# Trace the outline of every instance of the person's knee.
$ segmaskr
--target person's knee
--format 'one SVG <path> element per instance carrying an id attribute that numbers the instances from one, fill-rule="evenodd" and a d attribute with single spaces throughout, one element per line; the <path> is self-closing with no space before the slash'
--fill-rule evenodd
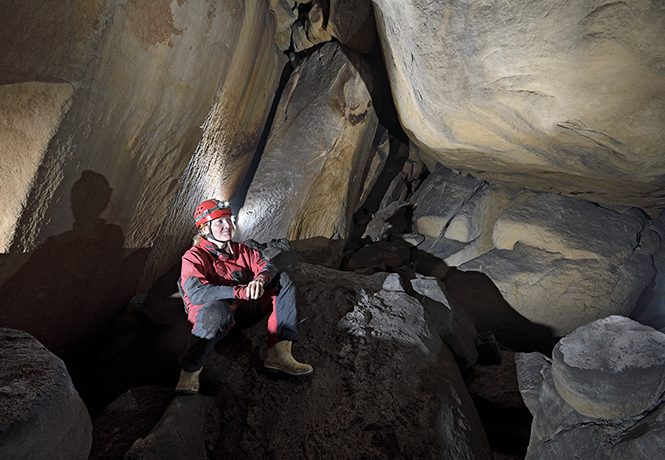
<path id="1" fill-rule="evenodd" d="M 213 339 L 219 331 L 226 331 L 233 323 L 233 313 L 229 305 L 226 301 L 212 301 L 204 305 L 198 313 L 196 319 L 196 323 L 192 332 L 195 336 L 207 339 Z"/>
<path id="2" fill-rule="evenodd" d="M 288 273 L 282 271 L 279 275 L 279 284 L 281 289 L 286 289 L 293 288 L 294 284 Z"/>

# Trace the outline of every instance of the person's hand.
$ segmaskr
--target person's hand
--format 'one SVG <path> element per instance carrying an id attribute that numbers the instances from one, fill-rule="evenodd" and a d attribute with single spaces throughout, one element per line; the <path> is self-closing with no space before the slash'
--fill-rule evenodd
<path id="1" fill-rule="evenodd" d="M 264 292 L 264 288 L 265 280 L 262 278 L 257 278 L 248 283 L 246 289 L 246 293 L 248 298 L 254 300 L 258 299 L 262 296 Z"/>

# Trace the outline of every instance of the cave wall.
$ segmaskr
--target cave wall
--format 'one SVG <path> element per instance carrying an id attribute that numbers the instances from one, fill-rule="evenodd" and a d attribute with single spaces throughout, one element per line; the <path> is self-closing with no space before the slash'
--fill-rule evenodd
<path id="1" fill-rule="evenodd" d="M 264 2 L 209 1 L 193 2 L 160 0 L 152 2 L 134 1 L 109 1 L 23 2 L 4 5 L 0 20 L 0 74 L 3 114 L 0 118 L 0 133 L 3 137 L 0 165 L 3 199 L 7 204 L 0 217 L 3 247 L 0 278 L 2 299 L 0 323 L 33 333 L 49 347 L 57 350 L 91 333 L 123 307 L 134 292 L 146 256 L 181 184 L 180 200 L 198 201 L 204 194 L 216 192 L 222 180 L 233 186 L 242 181 L 263 125 L 283 63 L 272 40 L 273 18 Z M 222 174 L 208 180 L 212 188 L 191 187 L 210 171 Z M 197 151 L 193 167 L 186 168 Z M 223 127 L 227 137 L 217 136 Z M 243 139 L 242 149 L 234 145 Z M 231 172 L 224 174 L 222 164 Z"/>
<path id="2" fill-rule="evenodd" d="M 0 21 L 0 192 L 6 204 L 0 212 L 0 277 L 0 323 L 32 332 L 56 350 L 115 316 L 133 294 L 146 289 L 178 260 L 194 233 L 190 212 L 200 200 L 214 197 L 228 199 L 238 213 L 247 187 L 260 206 L 272 190 L 260 181 L 288 163 L 296 167 L 330 151 L 354 150 L 353 161 L 324 167 L 309 191 L 288 192 L 292 212 L 283 226 L 265 238 L 348 238 L 352 214 L 361 204 L 356 197 L 374 156 L 369 140 L 375 122 L 384 123 L 393 100 L 404 132 L 388 124 L 391 136 L 410 143 L 414 161 L 423 161 L 432 172 L 438 163 L 489 182 L 613 205 L 638 206 L 655 215 L 665 204 L 663 146 L 665 79 L 662 72 L 665 10 L 659 2 L 638 1 L 630 6 L 588 0 L 574 5 L 552 0 L 536 7 L 527 2 L 394 2 L 383 0 L 356 2 L 269 2 L 160 0 L 151 2 L 135 1 L 67 1 L 54 4 L 32 1 L 4 5 Z M 344 99 L 322 99 L 320 111 L 311 103 L 320 87 L 295 81 L 309 62 L 334 40 L 346 55 L 358 54 L 349 65 L 362 74 L 362 84 L 343 86 Z M 344 146 L 350 137 L 316 129 L 332 126 L 328 112 L 361 115 L 366 107 L 373 123 L 356 145 Z M 320 216 L 340 202 L 335 231 L 296 231 L 330 225 Z M 356 104 L 352 89 L 366 86 L 371 103 Z M 392 94 L 382 87 L 381 52 Z M 493 249 L 486 237 L 484 247 L 473 251 L 474 257 Z M 258 180 L 249 185 L 248 178 L 258 163 Z M 277 139 L 291 139 L 276 150 Z M 260 220 L 271 220 L 269 211 Z"/>

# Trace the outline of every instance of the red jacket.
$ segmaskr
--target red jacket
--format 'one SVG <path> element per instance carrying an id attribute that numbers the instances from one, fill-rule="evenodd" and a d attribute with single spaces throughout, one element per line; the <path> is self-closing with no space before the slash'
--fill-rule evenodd
<path id="1" fill-rule="evenodd" d="M 230 241 L 225 249 L 221 250 L 205 239 L 201 239 L 199 244 L 190 248 L 182 257 L 181 277 L 179 281 L 179 285 L 188 314 L 189 321 L 194 324 L 198 312 L 205 303 L 214 300 L 227 300 L 233 310 L 236 299 L 246 300 L 245 287 L 249 282 L 258 277 L 264 278 L 267 285 L 272 279 L 275 273 L 272 265 L 261 257 L 258 252 L 240 243 Z M 231 251 L 227 250 L 230 245 Z"/>

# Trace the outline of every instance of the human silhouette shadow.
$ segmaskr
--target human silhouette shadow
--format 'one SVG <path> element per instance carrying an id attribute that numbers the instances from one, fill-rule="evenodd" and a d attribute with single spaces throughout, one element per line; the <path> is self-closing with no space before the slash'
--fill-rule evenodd
<path id="1" fill-rule="evenodd" d="M 53 352 L 60 354 L 91 341 L 106 327 L 124 305 L 115 300 L 113 293 L 122 271 L 124 235 L 120 226 L 106 223 L 100 216 L 110 202 L 112 191 L 108 180 L 101 174 L 86 169 L 71 189 L 70 201 L 74 222 L 72 230 L 50 237 L 34 251 L 26 263 L 4 283 L 0 290 L 0 325 L 26 331 L 34 336 Z"/>

